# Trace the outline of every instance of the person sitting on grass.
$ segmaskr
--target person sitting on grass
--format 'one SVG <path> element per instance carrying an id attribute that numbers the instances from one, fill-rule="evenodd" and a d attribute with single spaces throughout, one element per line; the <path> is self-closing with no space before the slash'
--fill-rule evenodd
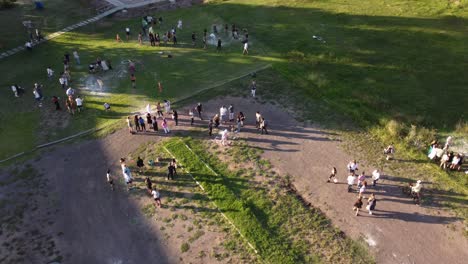
<path id="1" fill-rule="evenodd" d="M 462 154 L 458 153 L 458 154 L 454 156 L 452 162 L 450 166 L 450 169 L 455 170 L 460 170 L 463 163 L 463 160 L 464 156 Z"/>
<path id="2" fill-rule="evenodd" d="M 393 156 L 395 152 L 395 147 L 394 149 L 393 143 L 391 144 L 384 149 L 384 153 L 386 156 L 386 160 L 394 159 L 393 158 Z"/>
<path id="3" fill-rule="evenodd" d="M 441 161 L 439 167 L 445 170 L 450 167 L 450 165 L 453 159 L 453 152 L 447 152 L 442 156 Z"/>

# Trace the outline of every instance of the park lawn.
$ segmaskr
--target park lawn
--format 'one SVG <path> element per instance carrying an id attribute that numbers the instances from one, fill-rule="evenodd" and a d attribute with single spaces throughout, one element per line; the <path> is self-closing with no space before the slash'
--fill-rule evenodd
<path id="1" fill-rule="evenodd" d="M 5 88 L 2 92 L 6 95 L 0 98 L 2 114 L 6 116 L 19 112 L 23 113 L 40 112 L 29 126 L 15 134 L 16 138 L 7 137 L 6 131 L 0 131 L 0 141 L 9 147 L 3 148 L 0 154 L 2 158 L 30 149 L 35 144 L 48 142 L 54 140 L 96 127 L 105 127 L 119 120 L 124 124 L 123 117 L 133 112 L 143 110 L 148 103 L 154 108 L 155 103 L 167 99 L 174 101 L 230 79 L 249 74 L 270 63 L 269 59 L 263 59 L 259 52 L 255 52 L 250 56 L 242 56 L 242 46 L 240 42 L 227 44 L 219 54 L 212 45 L 206 51 L 201 48 L 201 33 L 205 27 L 210 28 L 212 21 L 223 22 L 214 15 L 204 14 L 184 25 L 184 29 L 178 32 L 179 44 L 175 46 L 171 44 L 157 48 L 146 45 L 141 46 L 137 43 L 135 33 L 132 41 L 126 42 L 123 31 L 127 25 L 135 32 L 139 29 L 139 20 L 135 19 L 128 22 L 122 21 L 114 22 L 110 19 L 102 22 L 84 27 L 77 31 L 66 34 L 36 48 L 31 52 L 22 52 L 0 62 L 0 71 L 5 73 L 1 82 L 1 87 L 8 87 L 15 82 L 26 89 L 26 94 L 21 98 L 14 98 L 10 90 Z M 87 91 L 80 91 L 85 103 L 85 111 L 70 118 L 66 113 L 58 117 L 52 115 L 50 98 L 54 95 L 64 98 L 64 93 L 59 86 L 57 74 L 61 71 L 63 54 L 75 50 L 79 51 L 82 65 L 72 65 L 72 87 L 80 87 L 90 76 L 87 72 L 87 64 L 99 58 L 111 60 L 114 70 L 94 75 L 104 81 L 105 92 L 96 93 Z M 33 101 L 32 87 L 35 82 L 44 84 L 45 106 L 40 110 Z M 137 88 L 132 90 L 126 60 L 136 61 Z M 187 10 L 180 10 L 180 12 L 169 13 L 165 18 L 166 23 L 174 23 Z M 198 47 L 191 46 L 191 31 L 198 31 Z M 47 80 L 45 69 L 50 65 L 55 71 L 56 77 Z M 12 140 L 24 140 L 31 143 L 27 145 L 9 145 Z M 116 31 L 120 33 L 125 42 L 116 44 L 115 37 Z M 105 102 L 111 103 L 112 111 L 107 112 L 102 108 Z M 163 92 L 159 94 L 156 87 L 159 80 L 163 86 Z M 40 127 L 42 137 L 38 137 L 36 131 L 37 124 L 45 124 Z M 57 122 L 68 124 L 64 126 L 49 125 Z M 189 109 L 177 109 L 182 112 Z M 173 57 L 167 58 L 169 52 Z M 56 122 L 49 119 L 56 118 Z M 18 115 L 15 119 L 22 118 Z M 164 52 L 163 56 L 158 52 Z"/>
<path id="2" fill-rule="evenodd" d="M 43 1 L 45 5 L 44 10 L 36 10 L 32 0 L 18 0 L 14 8 L 8 9 L 0 10 L 0 40 L 0 53 L 7 50 L 24 44 L 29 37 L 27 30 L 22 23 L 24 21 L 31 21 L 44 35 L 58 31 L 77 22 L 91 17 L 96 14 L 95 10 L 89 6 L 86 0 L 47 0 Z"/>

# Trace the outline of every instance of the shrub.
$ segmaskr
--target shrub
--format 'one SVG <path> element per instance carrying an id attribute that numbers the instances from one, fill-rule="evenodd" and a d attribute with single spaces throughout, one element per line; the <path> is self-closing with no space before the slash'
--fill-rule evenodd
<path id="1" fill-rule="evenodd" d="M 287 53 L 287 58 L 291 61 L 302 61 L 306 58 L 305 57 L 304 53 L 296 50 L 294 50 Z"/>
<path id="2" fill-rule="evenodd" d="M 190 245 L 188 243 L 184 242 L 181 246 L 181 252 L 183 253 L 187 252 L 190 248 Z"/>
<path id="3" fill-rule="evenodd" d="M 455 132 L 463 135 L 467 135 L 468 133 L 468 123 L 467 121 L 459 120 L 455 128 Z"/>
<path id="4" fill-rule="evenodd" d="M 385 126 L 386 129 L 389 135 L 393 138 L 404 138 L 407 132 L 407 130 L 406 126 L 402 123 L 395 120 L 390 120 Z"/>
<path id="5" fill-rule="evenodd" d="M 435 138 L 436 138 L 436 134 L 435 130 L 426 128 L 424 127 L 418 127 L 415 125 L 411 125 L 411 127 L 408 134 L 405 139 L 408 144 L 419 149 L 424 149 L 428 144 L 430 142 Z"/>

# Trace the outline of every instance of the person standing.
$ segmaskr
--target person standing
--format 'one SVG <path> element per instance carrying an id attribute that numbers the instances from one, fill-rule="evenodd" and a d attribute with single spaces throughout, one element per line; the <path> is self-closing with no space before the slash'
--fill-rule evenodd
<path id="1" fill-rule="evenodd" d="M 171 105 L 169 100 L 164 100 L 164 106 L 166 115 L 167 114 L 169 114 L 171 110 Z"/>
<path id="2" fill-rule="evenodd" d="M 243 55 L 248 55 L 248 41 L 245 41 L 244 45 L 243 46 Z"/>
<path id="3" fill-rule="evenodd" d="M 126 120 L 130 135 L 131 134 L 135 133 L 133 131 L 133 127 L 130 116 L 128 116 Z"/>
<path id="4" fill-rule="evenodd" d="M 141 159 L 140 155 L 139 157 L 138 155 L 136 164 L 138 168 L 138 172 L 141 173 L 143 172 L 144 163 L 143 159 Z"/>
<path id="5" fill-rule="evenodd" d="M 150 178 L 149 177 L 148 175 L 145 179 L 145 182 L 144 180 L 148 193 L 149 191 L 150 195 L 153 189 L 152 186 L 152 182 Z"/>
<path id="6" fill-rule="evenodd" d="M 217 45 L 217 52 L 221 51 L 222 46 L 222 42 L 220 38 L 218 38 Z"/>
<path id="7" fill-rule="evenodd" d="M 359 195 L 362 196 L 363 196 L 363 195 L 367 188 L 367 181 L 364 180 L 362 183 L 361 187 L 359 189 Z"/>
<path id="8" fill-rule="evenodd" d="M 198 103 L 196 107 L 197 113 L 198 111 L 198 115 L 201 121 L 202 119 L 203 121 L 202 114 L 202 110 L 203 112 L 202 105 L 201 103 Z"/>
<path id="9" fill-rule="evenodd" d="M 131 190 L 132 186 L 133 180 L 130 168 L 126 165 L 123 165 L 123 171 L 124 179 L 126 183 L 128 190 Z"/>
<path id="10" fill-rule="evenodd" d="M 141 130 L 139 123 L 139 119 L 138 115 L 135 115 L 134 118 L 135 129 L 136 131 L 137 132 Z"/>
<path id="11" fill-rule="evenodd" d="M 375 169 L 377 170 L 374 170 L 372 174 L 373 186 L 375 186 L 377 182 L 380 178 L 380 173 L 379 169 Z"/>
<path id="12" fill-rule="evenodd" d="M 158 84 L 158 88 L 159 94 L 161 94 L 163 90 L 163 88 L 161 83 L 159 80 Z"/>
<path id="13" fill-rule="evenodd" d="M 112 170 L 108 169 L 106 174 L 106 178 L 108 183 L 110 186 L 112 191 L 114 191 L 114 185 L 113 180 L 111 175 L 111 171 Z"/>
<path id="14" fill-rule="evenodd" d="M 132 84 L 132 88 L 136 88 L 136 76 L 132 73 L 130 77 L 131 83 Z"/>
<path id="15" fill-rule="evenodd" d="M 420 194 L 422 187 L 422 181 L 420 180 L 418 180 L 416 184 L 416 185 L 411 187 L 411 191 L 413 198 L 413 199 L 419 206 L 420 202 Z"/>
<path id="16" fill-rule="evenodd" d="M 254 79 L 251 84 L 251 93 L 253 98 L 255 98 L 256 94 L 256 82 Z"/>
<path id="17" fill-rule="evenodd" d="M 83 104 L 83 100 L 79 95 L 75 100 L 78 112 L 81 112 L 82 110 Z"/>
<path id="18" fill-rule="evenodd" d="M 155 132 L 158 131 L 158 126 L 156 116 L 153 116 L 152 118 L 153 120 L 152 125 L 153 123 L 153 129 Z"/>
<path id="19" fill-rule="evenodd" d="M 196 42 L 196 37 L 195 32 L 193 32 L 191 37 L 192 39 L 192 45 L 195 46 Z"/>
<path id="20" fill-rule="evenodd" d="M 373 192 L 368 199 L 368 205 L 366 207 L 367 211 L 368 209 L 369 215 L 372 215 L 374 210 L 375 210 L 377 199 L 376 201 L 375 195 Z"/>
<path id="21" fill-rule="evenodd" d="M 73 54 L 74 58 L 78 66 L 79 64 L 80 66 L 80 58 L 78 53 L 75 49 L 73 52 Z"/>
<path id="22" fill-rule="evenodd" d="M 55 106 L 55 110 L 57 111 L 61 110 L 61 108 L 59 102 L 59 98 L 57 96 L 53 96 L 52 98 L 52 102 L 53 102 Z"/>
<path id="23" fill-rule="evenodd" d="M 242 123 L 240 114 L 238 114 L 236 120 L 236 125 L 237 127 L 236 132 L 239 133 L 240 133 L 241 129 L 241 125 Z"/>
<path id="24" fill-rule="evenodd" d="M 257 111 L 256 114 L 256 128 L 259 129 L 260 129 L 260 124 L 262 116 L 261 115 L 259 111 Z"/>
<path id="25" fill-rule="evenodd" d="M 156 106 L 157 114 L 157 116 L 163 118 L 163 114 L 162 109 L 160 102 L 158 102 Z"/>
<path id="26" fill-rule="evenodd" d="M 173 180 L 174 178 L 174 177 L 176 170 L 175 166 L 171 163 L 173 162 L 171 162 L 168 167 L 167 180 Z"/>
<path id="27" fill-rule="evenodd" d="M 138 37 L 138 41 L 141 46 L 142 44 L 142 34 L 143 33 L 139 32 Z"/>
<path id="28" fill-rule="evenodd" d="M 358 176 L 357 188 L 360 188 L 365 180 L 366 178 L 364 170 L 361 174 L 361 175 Z"/>
<path id="29" fill-rule="evenodd" d="M 355 183 L 356 179 L 356 178 L 355 174 L 350 172 L 350 173 L 347 178 L 348 188 L 348 192 L 352 192 L 354 183 Z"/>
<path id="30" fill-rule="evenodd" d="M 245 115 L 244 116 L 243 112 L 239 112 L 239 115 L 238 116 L 240 117 L 240 121 L 241 127 L 244 127 Z"/>
<path id="31" fill-rule="evenodd" d="M 47 70 L 47 75 L 49 79 L 53 76 L 54 71 L 52 70 L 50 66 L 48 68 L 47 66 L 46 72 Z"/>
<path id="32" fill-rule="evenodd" d="M 35 100 L 38 102 L 38 106 L 41 107 L 42 107 L 41 98 L 41 96 L 36 88 L 35 90 L 34 88 L 33 92 Z"/>
<path id="33" fill-rule="evenodd" d="M 260 125 L 261 131 L 262 136 L 264 131 L 265 131 L 265 134 L 268 134 L 267 127 L 267 120 L 266 122 L 265 118 L 262 117 Z"/>
<path id="34" fill-rule="evenodd" d="M 144 119 L 140 116 L 139 119 L 139 124 L 140 126 L 142 131 L 145 132 L 146 132 L 146 128 Z"/>
<path id="35" fill-rule="evenodd" d="M 194 122 L 194 114 L 192 109 L 190 109 L 189 112 L 189 116 L 191 121 L 190 125 L 193 126 Z"/>
<path id="36" fill-rule="evenodd" d="M 336 182 L 337 184 L 336 174 L 337 176 L 337 171 L 336 167 L 333 167 L 331 171 L 331 173 L 327 181 L 327 182 L 331 182 L 332 178 L 335 184 Z"/>
<path id="37" fill-rule="evenodd" d="M 362 198 L 363 197 L 359 196 L 357 201 L 354 203 L 353 210 L 356 211 L 356 214 L 354 215 L 358 216 L 359 215 L 359 211 L 362 207 L 363 203 L 362 200 Z"/>
<path id="38" fill-rule="evenodd" d="M 212 135 L 213 125 L 213 121 L 211 120 L 209 120 L 208 128 L 209 132 L 209 136 L 211 137 Z"/>
<path id="39" fill-rule="evenodd" d="M 234 108 L 232 104 L 231 103 L 228 109 L 229 111 L 229 121 L 232 122 L 234 121 Z"/>
<path id="40" fill-rule="evenodd" d="M 149 129 L 153 128 L 153 121 L 152 117 L 150 113 L 147 113 L 146 118 L 148 126 L 148 130 L 151 130 Z"/>
<path id="41" fill-rule="evenodd" d="M 220 109 L 220 117 L 222 122 L 226 123 L 228 115 L 227 117 L 227 114 L 228 111 L 225 105 L 223 105 Z"/>
<path id="42" fill-rule="evenodd" d="M 218 114 L 217 114 L 213 117 L 214 127 L 217 128 L 218 128 L 220 124 L 220 118 Z"/>
<path id="43" fill-rule="evenodd" d="M 166 134 L 170 132 L 170 130 L 168 126 L 167 120 L 164 118 L 163 119 L 161 125 L 165 133 Z"/>
<path id="44" fill-rule="evenodd" d="M 126 36 L 127 42 L 129 40 L 130 36 L 130 28 L 128 27 L 127 26 L 125 30 L 126 34 Z"/>
<path id="45" fill-rule="evenodd" d="M 178 126 L 178 114 L 176 110 L 173 110 L 172 117 L 175 122 L 175 125 Z"/>

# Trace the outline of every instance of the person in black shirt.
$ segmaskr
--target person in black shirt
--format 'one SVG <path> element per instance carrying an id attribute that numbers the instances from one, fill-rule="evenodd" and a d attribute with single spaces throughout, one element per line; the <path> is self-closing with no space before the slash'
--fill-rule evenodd
<path id="1" fill-rule="evenodd" d="M 176 110 L 173 110 L 173 112 L 172 116 L 174 121 L 175 121 L 175 124 L 177 127 L 178 123 L 178 114 Z"/>
<path id="2" fill-rule="evenodd" d="M 139 173 L 142 173 L 142 168 L 144 167 L 144 163 L 143 158 L 142 160 L 139 156 L 137 159 L 137 163 L 136 163 L 139 170 Z"/>
<path id="3" fill-rule="evenodd" d="M 192 39 L 192 45 L 195 46 L 196 38 L 195 32 L 193 32 L 191 37 Z"/>
<path id="4" fill-rule="evenodd" d="M 172 179 L 171 180 L 175 179 L 174 178 L 175 173 L 176 175 L 176 169 L 175 167 L 171 162 L 168 167 L 167 181 L 168 180 Z"/>
<path id="5" fill-rule="evenodd" d="M 217 51 L 220 51 L 222 46 L 222 42 L 220 38 L 218 38 L 217 47 Z"/>
<path id="6" fill-rule="evenodd" d="M 196 107 L 197 113 L 198 111 L 198 115 L 201 121 L 202 120 L 203 120 L 201 113 L 202 113 L 202 105 L 203 104 L 199 103 L 198 104 Z"/>

